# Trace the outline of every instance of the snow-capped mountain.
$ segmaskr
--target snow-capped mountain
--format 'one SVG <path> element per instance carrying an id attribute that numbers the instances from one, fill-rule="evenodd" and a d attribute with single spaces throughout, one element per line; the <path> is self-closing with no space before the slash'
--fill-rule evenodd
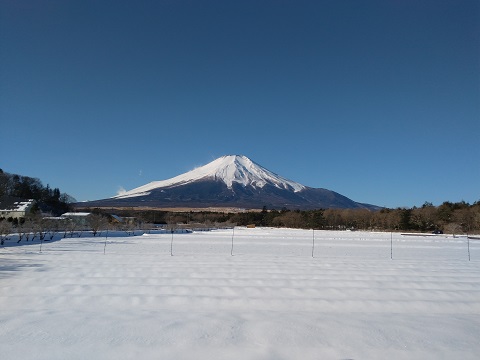
<path id="1" fill-rule="evenodd" d="M 155 181 L 123 193 L 108 199 L 93 201 L 81 204 L 82 207 L 131 207 L 140 206 L 145 207 L 168 208 L 180 207 L 185 208 L 229 207 L 244 208 L 261 208 L 265 206 L 270 209 L 279 209 L 283 208 L 294 209 L 345 208 L 363 208 L 374 209 L 378 208 L 371 205 L 357 203 L 338 193 L 325 189 L 311 188 L 285 178 L 268 170 L 244 156 L 234 155 L 229 155 L 217 159 L 203 166 L 167 180 Z"/>
<path id="2" fill-rule="evenodd" d="M 205 165 L 170 179 L 161 181 L 155 181 L 115 196 L 114 198 L 123 198 L 148 195 L 152 190 L 167 187 L 176 187 L 192 183 L 198 181 L 209 180 L 222 181 L 226 185 L 228 189 L 232 189 L 234 183 L 239 184 L 245 187 L 250 186 L 254 188 L 262 188 L 268 184 L 278 188 L 297 192 L 305 189 L 305 186 L 293 181 L 284 178 L 266 169 L 244 156 L 234 155 L 230 155 L 221 157 Z"/>

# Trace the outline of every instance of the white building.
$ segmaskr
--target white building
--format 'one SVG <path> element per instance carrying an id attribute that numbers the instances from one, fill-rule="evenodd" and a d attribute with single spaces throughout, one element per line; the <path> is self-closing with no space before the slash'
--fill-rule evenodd
<path id="1" fill-rule="evenodd" d="M 87 227 L 91 213 L 85 212 L 68 212 L 61 215 L 61 218 L 68 219 L 72 221 L 79 226 L 83 227 Z"/>
<path id="2" fill-rule="evenodd" d="M 35 200 L 31 199 L 22 199 L 9 196 L 3 196 L 0 200 L 0 217 L 8 219 L 9 218 L 24 218 L 28 214 L 35 203 Z"/>

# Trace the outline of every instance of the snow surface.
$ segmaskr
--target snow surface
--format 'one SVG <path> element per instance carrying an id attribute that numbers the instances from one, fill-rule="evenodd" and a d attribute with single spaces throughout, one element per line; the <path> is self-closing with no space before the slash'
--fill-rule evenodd
<path id="1" fill-rule="evenodd" d="M 262 188 L 268 183 L 282 189 L 290 189 L 296 192 L 303 190 L 305 186 L 282 177 L 266 169 L 244 156 L 234 155 L 220 157 L 208 164 L 167 180 L 151 182 L 147 184 L 115 196 L 112 198 L 124 198 L 147 195 L 153 190 L 157 188 L 185 185 L 203 179 L 215 179 L 223 181 L 230 189 L 234 182 L 246 186 L 250 186 Z"/>
<path id="2" fill-rule="evenodd" d="M 41 253 L 38 242 L 20 246 L 10 240 L 7 247 L 0 248 L 0 346 L 3 359 L 238 359 L 477 359 L 480 352 L 480 241 L 442 236 L 426 237 L 384 233 L 314 231 L 281 229 L 238 228 L 189 234 L 148 234 L 132 237 L 96 237 L 68 238 L 43 244 Z M 468 262 L 468 244 L 471 258 Z"/>

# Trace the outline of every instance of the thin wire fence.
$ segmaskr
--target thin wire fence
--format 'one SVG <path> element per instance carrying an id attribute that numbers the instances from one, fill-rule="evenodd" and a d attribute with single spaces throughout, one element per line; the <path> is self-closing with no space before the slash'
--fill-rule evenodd
<path id="1" fill-rule="evenodd" d="M 123 255 L 143 253 L 147 254 L 185 256 L 263 256 L 308 258 L 321 260 L 327 258 L 357 260 L 412 260 L 421 261 L 441 259 L 476 261 L 480 260 L 480 240 L 477 236 L 456 235 L 402 234 L 398 233 L 309 230 L 262 228 L 250 229 L 241 227 L 227 229 L 195 232 L 177 231 L 136 231 L 128 234 L 118 231 L 105 231 L 95 234 L 86 231 L 71 237 L 64 238 L 59 233 L 52 239 L 33 238 L 19 243 L 15 234 L 8 236 L 0 250 L 0 255 L 19 252 L 30 253 L 60 253 L 66 251 Z"/>

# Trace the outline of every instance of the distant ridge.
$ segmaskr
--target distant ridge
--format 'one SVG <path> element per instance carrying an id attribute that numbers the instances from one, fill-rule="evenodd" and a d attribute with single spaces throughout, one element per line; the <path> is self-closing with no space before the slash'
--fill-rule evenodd
<path id="1" fill-rule="evenodd" d="M 265 206 L 270 209 L 303 209 L 336 208 L 363 208 L 376 211 L 379 207 L 373 205 L 358 203 L 342 195 L 330 190 L 318 188 L 311 188 L 285 178 L 261 166 L 243 155 L 227 155 L 219 158 L 205 165 L 167 180 L 155 181 L 125 192 L 111 198 L 75 204 L 79 207 L 117 207 L 192 208 L 231 207 L 257 209 Z"/>

